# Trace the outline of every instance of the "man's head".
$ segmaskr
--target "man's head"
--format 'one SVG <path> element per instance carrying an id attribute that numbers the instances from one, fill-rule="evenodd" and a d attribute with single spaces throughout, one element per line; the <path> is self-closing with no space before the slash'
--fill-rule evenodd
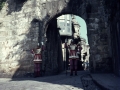
<path id="1" fill-rule="evenodd" d="M 40 48 L 39 42 L 37 45 L 37 48 Z"/>
<path id="2" fill-rule="evenodd" d="M 77 33 L 73 33 L 75 34 L 73 35 L 74 39 L 77 39 L 78 35 Z"/>
<path id="3" fill-rule="evenodd" d="M 71 44 L 74 44 L 74 42 L 75 41 L 71 40 Z"/>

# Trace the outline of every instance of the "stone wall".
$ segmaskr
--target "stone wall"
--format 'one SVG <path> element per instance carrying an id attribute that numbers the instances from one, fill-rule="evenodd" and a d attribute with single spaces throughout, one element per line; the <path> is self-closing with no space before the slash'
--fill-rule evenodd
<path id="1" fill-rule="evenodd" d="M 101 1 L 103 0 L 94 0 L 90 3 L 89 0 L 29 0 L 22 2 L 19 3 L 13 0 L 8 0 L 5 5 L 2 9 L 0 13 L 0 65 L 0 69 L 1 77 L 6 75 L 11 76 L 15 75 L 13 76 L 25 75 L 28 73 L 32 73 L 33 71 L 33 64 L 32 62 L 33 58 L 29 50 L 30 50 L 36 46 L 38 42 L 44 41 L 44 36 L 47 30 L 47 27 L 52 19 L 63 14 L 73 14 L 77 15 L 81 17 L 86 20 L 88 31 L 88 37 L 90 48 L 90 67 L 91 71 L 98 72 L 106 72 L 110 71 L 110 65 L 109 65 L 107 57 L 111 57 L 109 53 L 109 51 L 111 52 L 110 48 L 109 50 L 109 46 L 111 47 L 109 43 L 110 42 L 108 37 L 109 35 L 108 30 L 109 32 L 109 30 L 106 25 L 109 22 L 105 22 L 107 21 L 103 3 Z M 36 18 L 39 22 L 39 30 L 33 28 L 32 24 L 31 24 Z M 57 56 L 55 56 L 51 59 L 53 59 Z M 47 51 L 51 54 L 52 52 Z"/>
<path id="2" fill-rule="evenodd" d="M 105 12 L 108 17 L 108 28 L 110 31 L 109 30 L 110 34 L 110 35 L 109 37 L 111 41 L 110 42 L 112 46 L 110 49 L 113 51 L 110 53 L 112 56 L 112 58 L 109 58 L 113 61 L 110 63 L 112 68 L 112 73 L 113 71 L 116 75 L 120 76 L 120 54 L 119 56 L 120 50 L 120 2 L 119 0 L 113 1 L 115 0 L 110 0 L 108 4 L 107 2 L 109 1 L 107 0 L 104 1 L 105 6 L 104 4 L 105 10 Z"/>
<path id="3" fill-rule="evenodd" d="M 88 28 L 87 26 L 88 32 L 88 39 L 90 47 L 90 70 L 93 72 L 108 72 L 112 71 L 110 69 L 111 66 L 108 64 L 109 62 L 110 61 L 106 59 L 109 57 L 111 57 L 109 53 L 108 54 L 109 48 L 109 44 L 110 46 L 108 39 L 109 39 L 108 36 L 109 35 L 108 30 L 106 25 L 107 21 L 107 17 L 104 15 L 106 15 L 104 11 L 105 11 L 104 8 L 104 6 L 102 0 L 98 1 L 94 0 L 94 3 L 89 3 L 88 6 L 89 6 L 87 11 L 90 12 L 87 15 L 88 19 L 86 20 L 88 21 L 87 24 Z M 91 10 L 88 9 L 92 8 L 91 9 Z"/>

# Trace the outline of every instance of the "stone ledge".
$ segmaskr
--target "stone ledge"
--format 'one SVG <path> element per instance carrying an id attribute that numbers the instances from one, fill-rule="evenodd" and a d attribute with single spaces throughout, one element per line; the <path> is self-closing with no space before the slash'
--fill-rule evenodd
<path id="1" fill-rule="evenodd" d="M 95 80 L 93 78 L 94 83 L 98 86 L 103 90 L 109 90 L 109 89 L 99 83 Z"/>
<path id="2" fill-rule="evenodd" d="M 120 77 L 118 77 L 110 73 L 106 74 L 91 74 L 92 77 L 95 83 L 99 85 L 99 86 L 103 88 L 102 90 L 120 90 L 120 87 L 118 82 L 120 81 Z"/>

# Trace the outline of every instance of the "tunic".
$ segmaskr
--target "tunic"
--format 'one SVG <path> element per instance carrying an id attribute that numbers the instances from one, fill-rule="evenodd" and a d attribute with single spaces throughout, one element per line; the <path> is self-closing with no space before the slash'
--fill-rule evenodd
<path id="1" fill-rule="evenodd" d="M 70 54 L 69 58 L 71 59 L 75 59 L 79 58 L 77 54 L 76 55 L 76 51 L 75 48 L 76 50 L 76 45 L 70 45 Z"/>

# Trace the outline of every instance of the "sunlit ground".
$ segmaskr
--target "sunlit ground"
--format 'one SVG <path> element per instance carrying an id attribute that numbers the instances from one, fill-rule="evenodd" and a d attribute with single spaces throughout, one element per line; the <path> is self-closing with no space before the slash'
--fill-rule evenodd
<path id="1" fill-rule="evenodd" d="M 67 76 L 66 75 L 65 73 L 59 74 L 61 75 L 50 76 L 35 78 L 23 78 L 11 79 L 1 78 L 0 81 L 0 90 L 83 90 L 82 81 L 81 83 L 80 76 L 88 72 L 84 71 L 79 71 L 78 74 L 78 76 L 69 76 L 69 72 Z"/>

